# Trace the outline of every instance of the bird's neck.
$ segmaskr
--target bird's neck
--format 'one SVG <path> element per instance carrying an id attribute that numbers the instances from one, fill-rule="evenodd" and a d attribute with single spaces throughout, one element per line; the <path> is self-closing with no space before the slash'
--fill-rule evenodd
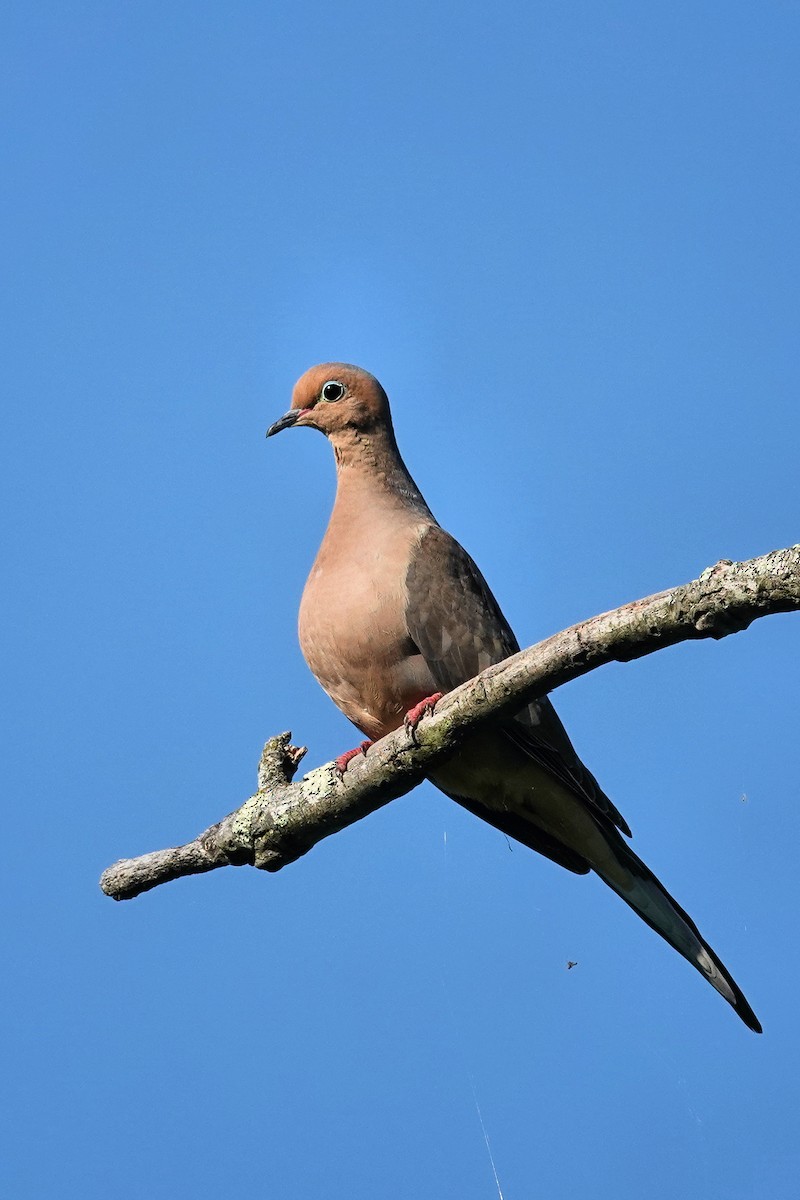
<path id="1" fill-rule="evenodd" d="M 392 430 L 381 427 L 374 430 L 360 431 L 350 429 L 339 431 L 332 438 L 337 474 L 336 507 L 354 502 L 363 507 L 388 507 L 408 510 L 418 516 L 432 517 L 426 502 L 402 460 Z"/>

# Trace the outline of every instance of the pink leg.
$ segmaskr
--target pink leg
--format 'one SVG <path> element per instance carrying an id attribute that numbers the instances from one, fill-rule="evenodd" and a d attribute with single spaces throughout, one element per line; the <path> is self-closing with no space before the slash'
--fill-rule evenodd
<path id="1" fill-rule="evenodd" d="M 373 742 L 368 740 L 363 742 L 356 748 L 348 751 L 337 757 L 334 762 L 335 767 L 340 777 L 344 775 L 348 765 L 351 760 L 360 754 L 366 755 L 367 750 L 372 746 Z"/>
<path id="2" fill-rule="evenodd" d="M 436 704 L 442 697 L 444 693 L 438 692 L 425 698 L 408 711 L 404 719 L 404 725 L 413 743 L 416 741 L 416 730 L 423 716 L 433 712 Z"/>

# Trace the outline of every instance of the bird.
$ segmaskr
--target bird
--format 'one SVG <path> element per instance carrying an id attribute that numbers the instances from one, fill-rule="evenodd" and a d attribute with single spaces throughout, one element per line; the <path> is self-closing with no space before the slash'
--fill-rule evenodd
<path id="1" fill-rule="evenodd" d="M 387 394 L 375 376 L 352 364 L 329 362 L 312 367 L 295 383 L 290 409 L 267 430 L 267 438 L 289 428 L 310 428 L 327 435 L 335 458 L 337 484 L 333 512 L 301 597 L 298 624 L 300 646 L 309 668 L 329 697 L 368 740 L 336 761 L 342 773 L 351 757 L 405 723 L 412 730 L 447 692 L 518 651 L 520 646 L 481 572 L 463 547 L 439 525 L 403 461 L 396 441 Z M 595 872 L 629 907 L 697 969 L 755 1033 L 762 1027 L 740 988 L 686 912 L 627 843 L 631 829 L 576 752 L 548 696 L 525 705 L 511 717 L 476 732 L 430 773 L 430 780 L 449 797 L 502 832 L 577 875 Z"/>

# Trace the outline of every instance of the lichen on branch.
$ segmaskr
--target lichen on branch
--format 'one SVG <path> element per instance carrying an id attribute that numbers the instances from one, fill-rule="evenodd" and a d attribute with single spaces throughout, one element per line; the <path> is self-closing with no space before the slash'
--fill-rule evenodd
<path id="1" fill-rule="evenodd" d="M 526 703 L 606 663 L 629 661 L 683 641 L 722 637 L 746 629 L 755 619 L 772 614 L 800 610 L 800 544 L 743 562 L 720 561 L 694 581 L 631 603 L 573 626 L 493 666 L 446 695 L 418 727 L 413 741 L 402 726 L 352 761 L 342 776 L 332 762 L 316 768 L 295 783 L 294 776 L 306 750 L 292 745 L 289 732 L 271 738 L 264 747 L 259 767 L 257 791 L 235 810 L 187 844 L 116 862 L 103 873 L 99 884 L 106 894 L 117 900 L 129 899 L 168 881 L 230 865 L 250 865 L 273 872 L 302 856 L 322 839 L 351 824 L 412 789 L 476 729 L 520 709 Z"/>

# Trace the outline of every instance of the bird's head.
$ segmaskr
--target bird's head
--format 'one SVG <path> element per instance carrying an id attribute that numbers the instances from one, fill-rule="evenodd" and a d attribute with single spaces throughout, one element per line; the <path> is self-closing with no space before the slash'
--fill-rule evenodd
<path id="1" fill-rule="evenodd" d="M 390 424 L 388 399 L 379 381 L 367 371 L 352 365 L 340 363 L 325 363 L 313 367 L 303 374 L 294 387 L 291 408 L 267 430 L 268 437 L 292 426 L 306 426 L 319 430 L 336 441 L 336 435 L 348 431 L 365 433 Z"/>

